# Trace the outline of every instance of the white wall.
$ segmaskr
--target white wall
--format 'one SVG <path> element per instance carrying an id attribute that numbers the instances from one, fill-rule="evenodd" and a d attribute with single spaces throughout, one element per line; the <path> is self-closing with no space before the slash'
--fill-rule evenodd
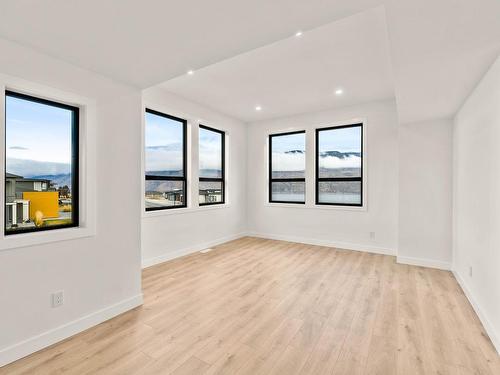
<path id="1" fill-rule="evenodd" d="M 197 104 L 186 100 L 159 88 L 153 88 L 143 91 L 143 101 L 145 107 L 183 118 L 187 119 L 192 137 L 188 135 L 188 143 L 192 146 L 188 156 L 188 203 L 190 207 L 164 211 L 143 212 L 142 219 L 142 259 L 144 266 L 148 266 L 239 237 L 246 231 L 246 155 L 247 140 L 245 124 Z M 207 207 L 197 207 L 198 196 L 197 187 L 198 170 L 197 172 L 198 149 L 196 140 L 197 124 L 201 121 L 204 125 L 224 130 L 227 136 L 226 143 L 226 196 L 227 204 Z"/>
<path id="2" fill-rule="evenodd" d="M 398 219 L 398 167 L 397 122 L 396 105 L 392 99 L 368 104 L 253 123 L 248 125 L 248 226 L 250 233 L 261 236 L 302 242 L 328 245 L 353 249 L 395 254 L 397 247 Z M 349 123 L 354 120 L 363 120 L 365 124 L 365 162 L 367 195 L 366 210 L 354 208 L 313 207 L 314 196 L 314 160 L 314 128 L 345 123 Z M 308 203 L 305 207 L 300 205 L 267 204 L 268 179 L 267 170 L 268 159 L 267 138 L 268 133 L 304 129 L 307 133 L 307 172 L 306 192 Z M 370 238 L 370 232 L 375 232 L 375 238 Z"/>
<path id="3" fill-rule="evenodd" d="M 451 191 L 452 179 L 452 120 L 437 120 L 408 124 L 400 124 L 399 129 L 399 225 L 398 262 L 421 265 L 446 269 L 450 269 L 452 256 L 451 251 L 452 203 Z"/>
<path id="4" fill-rule="evenodd" d="M 64 241 L 0 251 L 0 365 L 78 331 L 131 307 L 141 302 L 140 233 L 140 144 L 141 100 L 140 91 L 123 85 L 9 42 L 0 39 L 0 73 L 18 77 L 96 100 L 97 130 L 97 169 L 96 173 L 97 209 L 96 235 L 91 237 Z M 57 308 L 50 308 L 50 292 L 64 290 L 66 304 Z"/>
<path id="5" fill-rule="evenodd" d="M 494 64 L 467 100 L 456 116 L 453 131 L 454 154 L 453 159 L 453 208 L 454 212 L 453 233 L 453 266 L 456 276 L 475 308 L 497 349 L 500 353 L 500 179 L 500 57 Z M 472 276 L 468 271 L 472 266 Z"/>
<path id="6" fill-rule="evenodd" d="M 97 232 L 91 237 L 0 251 L 0 365 L 58 340 L 138 304 L 141 300 L 140 267 L 163 261 L 237 237 L 247 232 L 266 237 L 393 254 L 399 249 L 399 258 L 408 260 L 430 261 L 429 265 L 445 266 L 450 263 L 451 182 L 450 165 L 451 161 L 450 122 L 445 120 L 398 126 L 395 101 L 390 100 L 248 124 L 243 123 L 159 89 L 140 91 L 0 39 L 0 72 L 94 99 L 97 104 Z M 500 315 L 500 197 L 499 149 L 497 145 L 500 132 L 500 60 L 498 60 L 456 116 L 453 129 L 453 268 L 495 344 L 499 349 Z M 200 119 L 204 124 L 226 130 L 228 135 L 228 204 L 220 207 L 192 207 L 174 212 L 144 213 L 141 208 L 143 176 L 141 157 L 143 151 L 141 128 L 144 106 L 189 119 L 192 125 Z M 360 120 L 365 121 L 366 205 L 364 209 L 316 207 L 312 204 L 314 128 Z M 308 133 L 307 206 L 267 204 L 267 135 L 272 132 L 296 130 L 306 129 Z M 65 305 L 56 309 L 50 308 L 50 292 L 65 290 Z M 196 201 L 196 171 L 191 169 L 191 202 Z M 192 165 L 196 166 L 197 150 L 192 149 Z"/>

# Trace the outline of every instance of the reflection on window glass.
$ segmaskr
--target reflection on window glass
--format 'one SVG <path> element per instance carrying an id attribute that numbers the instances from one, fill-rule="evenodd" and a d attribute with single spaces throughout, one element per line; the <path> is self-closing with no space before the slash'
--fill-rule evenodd
<path id="1" fill-rule="evenodd" d="M 6 162 L 5 185 L 5 234 L 51 229 L 78 226 L 78 108 L 7 91 L 5 103 L 6 107 L 5 120 L 5 154 Z"/>

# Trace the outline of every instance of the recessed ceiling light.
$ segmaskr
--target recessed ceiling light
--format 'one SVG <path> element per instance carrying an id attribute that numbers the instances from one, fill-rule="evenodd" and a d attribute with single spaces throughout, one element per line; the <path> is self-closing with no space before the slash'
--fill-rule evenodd
<path id="1" fill-rule="evenodd" d="M 303 32 L 301 31 L 297 31 L 295 35 L 297 37 L 299 37 L 303 35 Z"/>
<path id="2" fill-rule="evenodd" d="M 338 88 L 340 89 L 336 89 L 335 94 L 338 95 L 342 95 L 344 91 L 342 90 L 344 89 Z"/>
<path id="3" fill-rule="evenodd" d="M 256 106 L 255 109 L 257 111 L 261 111 L 262 109 L 262 107 L 260 106 Z"/>
<path id="4" fill-rule="evenodd" d="M 194 71 L 192 70 L 190 70 L 186 73 L 189 75 L 193 75 L 194 73 Z"/>

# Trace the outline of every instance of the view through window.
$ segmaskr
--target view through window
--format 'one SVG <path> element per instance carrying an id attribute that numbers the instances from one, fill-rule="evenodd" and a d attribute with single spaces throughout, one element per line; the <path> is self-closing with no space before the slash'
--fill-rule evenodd
<path id="1" fill-rule="evenodd" d="M 362 131 L 362 124 L 349 125 L 316 130 L 316 204 L 322 204 L 356 206 L 362 206 Z"/>
<path id="2" fill-rule="evenodd" d="M 225 177 L 224 155 L 225 143 L 225 132 L 201 125 L 199 127 L 199 205 L 219 204 L 224 203 L 225 187 L 224 179 Z"/>
<path id="3" fill-rule="evenodd" d="M 18 93 L 7 91 L 5 97 L 5 157 L 6 161 L 5 186 L 5 234 L 9 234 L 78 226 L 78 130 L 79 108 Z"/>
<path id="4" fill-rule="evenodd" d="M 269 135 L 269 184 L 269 202 L 278 203 L 305 203 L 305 131 Z"/>
<path id="5" fill-rule="evenodd" d="M 186 129 L 187 125 L 186 120 L 151 110 L 147 108 L 145 116 L 145 205 L 146 211 L 183 207 L 187 206 L 186 195 Z"/>

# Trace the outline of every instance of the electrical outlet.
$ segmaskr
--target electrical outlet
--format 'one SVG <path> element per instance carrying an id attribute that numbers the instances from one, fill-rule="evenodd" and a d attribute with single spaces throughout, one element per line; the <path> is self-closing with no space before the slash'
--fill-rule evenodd
<path id="1" fill-rule="evenodd" d="M 52 296 L 52 306 L 53 308 L 61 306 L 64 304 L 64 293 L 63 291 L 60 291 L 52 293 L 51 298 Z"/>
<path id="2" fill-rule="evenodd" d="M 370 239 L 375 239 L 375 232 L 371 232 L 369 233 Z"/>
<path id="3" fill-rule="evenodd" d="M 469 277 L 473 278 L 472 277 L 472 266 L 470 266 L 469 269 Z"/>

